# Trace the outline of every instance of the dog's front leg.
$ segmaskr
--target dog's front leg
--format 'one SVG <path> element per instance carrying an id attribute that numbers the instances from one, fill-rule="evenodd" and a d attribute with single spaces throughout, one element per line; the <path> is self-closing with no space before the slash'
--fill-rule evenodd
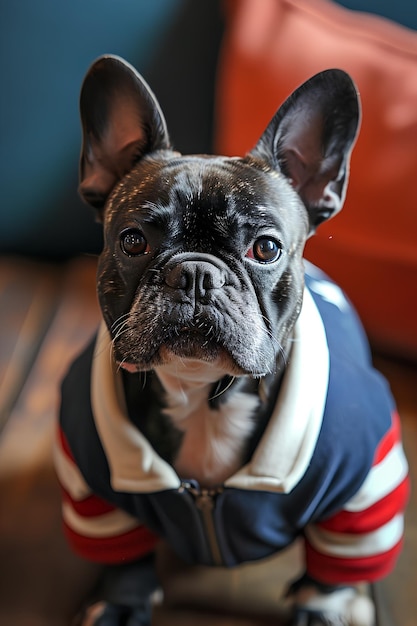
<path id="1" fill-rule="evenodd" d="M 293 626 L 375 626 L 375 611 L 372 600 L 367 596 L 362 594 L 356 586 L 326 585 L 320 583 L 309 576 L 305 575 L 292 584 L 287 594 L 293 605 L 294 611 Z"/>
<path id="2" fill-rule="evenodd" d="M 88 607 L 79 620 L 80 626 L 148 626 L 151 621 L 151 595 L 159 587 L 154 565 L 154 559 L 153 555 L 132 563 L 106 567 L 97 594 L 97 601 Z"/>

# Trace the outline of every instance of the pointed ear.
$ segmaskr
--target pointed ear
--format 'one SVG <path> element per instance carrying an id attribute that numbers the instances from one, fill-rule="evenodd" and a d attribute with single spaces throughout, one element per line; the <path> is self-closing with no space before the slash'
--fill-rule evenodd
<path id="1" fill-rule="evenodd" d="M 100 211 L 116 182 L 124 176 L 142 156 L 156 150 L 169 148 L 170 143 L 164 117 L 154 95 L 142 77 L 127 63 L 121 58 L 113 56 L 104 56 L 95 61 L 87 73 L 83 83 L 80 99 L 80 111 L 83 135 L 83 141 L 80 162 L 80 178 L 79 193 L 85 201 Z"/>
<path id="2" fill-rule="evenodd" d="M 322 222 L 335 214 L 341 209 L 345 197 L 349 168 L 350 155 L 358 129 L 360 114 L 358 94 L 354 84 L 349 75 L 340 70 L 332 69 L 319 73 L 298 88 L 281 106 L 251 153 L 255 157 L 265 160 L 271 166 L 284 174 L 288 178 L 306 206 L 309 216 L 311 233 Z"/>

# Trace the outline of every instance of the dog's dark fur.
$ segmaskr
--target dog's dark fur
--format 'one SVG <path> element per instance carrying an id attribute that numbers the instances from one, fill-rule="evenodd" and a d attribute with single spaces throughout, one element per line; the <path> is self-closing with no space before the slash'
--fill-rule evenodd
<path id="1" fill-rule="evenodd" d="M 145 371 L 182 356 L 216 363 L 228 374 L 261 377 L 277 370 L 277 360 L 286 353 L 288 338 L 301 306 L 304 273 L 302 259 L 304 243 L 315 227 L 341 209 L 345 192 L 349 157 L 358 124 L 358 102 L 355 88 L 347 75 L 339 71 L 322 73 L 298 90 L 279 110 L 254 150 L 245 159 L 201 156 L 184 157 L 172 151 L 162 114 L 140 77 L 116 59 L 99 61 L 86 77 L 81 98 L 81 111 L 84 133 L 80 192 L 84 199 L 98 209 L 104 223 L 105 243 L 98 270 L 98 291 L 104 319 L 115 336 L 115 358 Z M 253 257 L 253 245 L 262 238 L 277 248 L 278 262 L 264 262 Z M 144 238 L 140 254 L 128 254 L 119 241 L 133 232 Z M 144 344 L 138 339 L 145 334 L 150 339 Z M 122 322 L 124 333 L 117 332 Z"/>
<path id="2" fill-rule="evenodd" d="M 319 224 L 339 211 L 345 197 L 350 155 L 359 124 L 359 107 L 356 89 L 348 75 L 338 69 L 322 72 L 300 87 L 281 107 L 252 151 L 243 158 L 184 156 L 172 150 L 164 119 L 151 90 L 131 67 L 116 57 L 103 57 L 94 64 L 86 76 L 81 95 L 81 113 L 84 137 L 80 173 L 80 193 L 103 221 L 105 243 L 98 266 L 98 293 L 103 315 L 113 341 L 114 358 L 127 372 L 156 372 L 167 399 L 164 410 L 155 411 L 170 435 L 164 439 L 154 424 L 147 434 L 156 448 L 180 472 L 185 472 L 209 487 L 220 483 L 246 460 L 263 429 L 290 353 L 292 329 L 301 309 L 304 284 L 303 245 Z M 200 426 L 209 420 L 212 407 L 224 407 L 221 435 Z M 239 417 L 237 427 L 228 416 Z M 184 396 L 179 408 L 178 393 Z"/>

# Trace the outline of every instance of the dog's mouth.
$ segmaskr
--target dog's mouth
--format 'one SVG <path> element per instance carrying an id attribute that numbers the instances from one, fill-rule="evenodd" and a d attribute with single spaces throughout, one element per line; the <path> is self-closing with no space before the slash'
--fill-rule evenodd
<path id="1" fill-rule="evenodd" d="M 169 364 L 175 360 L 184 359 L 202 363 L 220 363 L 223 368 L 232 374 L 237 374 L 239 369 L 228 351 L 218 337 L 214 336 L 213 330 L 191 325 L 184 325 L 163 339 L 151 358 L 148 353 L 147 363 L 143 363 L 140 357 L 136 359 L 133 350 L 132 358 L 118 359 L 119 365 L 128 372 L 133 373 L 156 366 Z"/>
<path id="2" fill-rule="evenodd" d="M 209 363 L 220 360 L 229 362 L 229 368 L 232 367 L 232 359 L 225 347 L 223 338 L 216 333 L 213 326 L 209 326 L 206 324 L 195 325 L 189 324 L 180 327 L 162 342 L 159 351 L 159 356 L 164 363 L 168 362 L 176 358 L 190 359 Z"/>
<path id="3" fill-rule="evenodd" d="M 202 329 L 190 326 L 184 326 L 168 341 L 165 342 L 163 348 L 166 350 L 171 351 L 178 356 L 188 358 L 194 358 L 199 360 L 210 361 L 218 357 L 219 353 L 224 350 L 222 343 L 219 342 L 218 338 L 214 337 L 212 332 L 208 332 Z"/>

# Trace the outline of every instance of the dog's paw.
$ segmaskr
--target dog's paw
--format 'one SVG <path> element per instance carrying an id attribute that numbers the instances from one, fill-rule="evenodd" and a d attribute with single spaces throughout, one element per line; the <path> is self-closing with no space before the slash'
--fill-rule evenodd
<path id="1" fill-rule="evenodd" d="M 76 623 L 80 626 L 149 626 L 150 622 L 150 613 L 147 609 L 141 608 L 133 608 L 101 602 L 88 607 L 81 620 Z"/>
<path id="2" fill-rule="evenodd" d="M 293 585 L 289 593 L 294 609 L 293 626 L 375 626 L 375 609 L 372 601 L 368 596 L 364 595 L 355 587 L 337 587 L 321 586 L 304 577 L 301 583 L 299 581 Z"/>

